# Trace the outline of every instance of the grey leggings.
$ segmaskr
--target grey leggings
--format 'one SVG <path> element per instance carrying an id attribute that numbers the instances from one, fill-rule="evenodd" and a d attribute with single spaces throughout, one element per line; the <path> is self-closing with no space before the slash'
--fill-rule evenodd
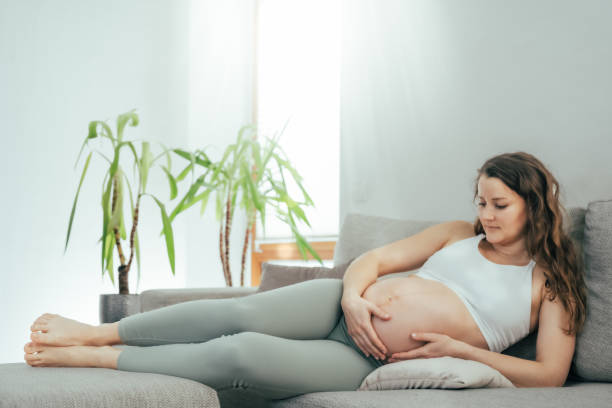
<path id="1" fill-rule="evenodd" d="M 157 373 L 192 379 L 205 384 L 219 391 L 231 388 L 248 389 L 269 399 L 282 399 L 309 392 L 356 390 L 367 375 L 383 364 L 371 356 L 367 358 L 348 334 L 340 302 L 344 283 L 339 279 L 315 279 L 276 289 L 236 298 L 195 300 L 177 304 L 123 318 L 119 323 L 119 335 L 124 345 L 117 361 L 118 370 Z"/>

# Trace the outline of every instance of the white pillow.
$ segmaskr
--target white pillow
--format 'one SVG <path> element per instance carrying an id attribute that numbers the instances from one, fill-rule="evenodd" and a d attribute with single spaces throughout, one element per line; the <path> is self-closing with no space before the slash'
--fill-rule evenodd
<path id="1" fill-rule="evenodd" d="M 516 388 L 513 384 L 497 370 L 485 364 L 475 361 L 446 356 L 446 357 L 406 360 L 384 365 L 371 372 L 363 381 L 358 390 L 388 390 L 422 388 L 457 389 L 462 388 Z"/>

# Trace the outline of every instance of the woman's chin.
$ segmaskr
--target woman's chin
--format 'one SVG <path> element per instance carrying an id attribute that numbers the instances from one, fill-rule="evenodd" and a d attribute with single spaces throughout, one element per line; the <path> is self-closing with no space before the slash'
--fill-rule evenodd
<path id="1" fill-rule="evenodd" d="M 489 230 L 485 230 L 485 235 L 487 242 L 491 243 L 491 244 L 500 242 L 502 237 L 500 233 L 499 229 L 487 229 Z"/>

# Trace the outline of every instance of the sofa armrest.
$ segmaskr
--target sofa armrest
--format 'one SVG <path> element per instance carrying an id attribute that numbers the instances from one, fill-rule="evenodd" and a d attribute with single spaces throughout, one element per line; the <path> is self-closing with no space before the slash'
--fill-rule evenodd
<path id="1" fill-rule="evenodd" d="M 143 291 L 140 295 L 140 311 L 144 312 L 174 304 L 193 300 L 206 299 L 214 299 L 238 297 L 247 296 L 256 292 L 259 286 L 253 287 L 227 287 L 205 288 L 190 288 L 168 289 L 155 289 Z"/>

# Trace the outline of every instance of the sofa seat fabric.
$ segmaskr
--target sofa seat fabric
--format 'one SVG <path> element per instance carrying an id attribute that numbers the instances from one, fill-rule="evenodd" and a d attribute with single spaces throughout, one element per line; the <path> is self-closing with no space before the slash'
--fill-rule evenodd
<path id="1" fill-rule="evenodd" d="M 46 367 L 32 367 L 25 363 L 0 364 L 0 408 L 18 407 L 55 408 L 73 407 L 144 408 L 215 408 L 220 407 L 218 396 L 214 389 L 194 381 L 176 377 L 150 373 L 134 373 L 102 368 Z"/>
<path id="2" fill-rule="evenodd" d="M 478 407 L 489 408 L 558 408 L 571 407 L 610 408 L 612 399 L 612 384 L 606 383 L 587 382 L 583 383 L 578 382 L 569 384 L 564 387 L 534 388 L 488 388 L 451 390 L 429 389 L 393 390 L 377 391 L 331 392 L 310 393 L 284 400 L 275 401 L 270 405 L 275 408 L 321 408 L 325 407 L 360 408 L 470 408 Z"/>

